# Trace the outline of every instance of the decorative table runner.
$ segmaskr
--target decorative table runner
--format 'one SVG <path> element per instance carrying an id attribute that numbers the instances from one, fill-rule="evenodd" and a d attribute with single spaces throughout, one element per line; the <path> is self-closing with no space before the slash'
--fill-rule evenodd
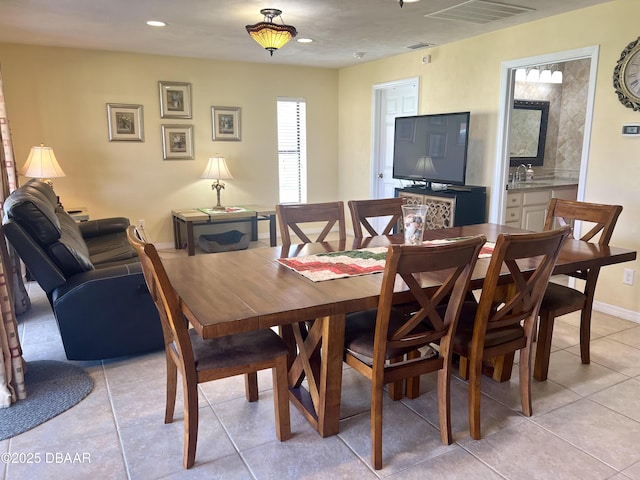
<path id="1" fill-rule="evenodd" d="M 388 247 L 374 247 L 356 250 L 314 254 L 305 256 L 278 259 L 279 263 L 315 282 L 378 273 L 384 271 Z M 491 257 L 495 243 L 487 242 L 482 248 L 478 258 Z M 452 238 L 450 239 L 436 240 L 423 242 L 424 245 L 431 246 L 450 243 L 463 238 Z"/>
<path id="2" fill-rule="evenodd" d="M 386 259 L 387 247 L 375 247 L 356 250 L 316 254 L 298 257 L 278 259 L 278 262 L 315 282 L 362 275 L 384 271 Z"/>

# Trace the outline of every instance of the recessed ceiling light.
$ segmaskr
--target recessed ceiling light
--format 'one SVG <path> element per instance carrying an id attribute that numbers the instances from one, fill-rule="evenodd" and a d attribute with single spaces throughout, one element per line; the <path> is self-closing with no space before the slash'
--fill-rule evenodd
<path id="1" fill-rule="evenodd" d="M 157 27 L 162 27 L 166 26 L 166 23 L 162 21 L 152 20 L 146 22 L 147 25 Z"/>
<path id="2" fill-rule="evenodd" d="M 297 42 L 302 43 L 312 43 L 313 41 L 313 39 L 309 38 L 301 38 L 297 39 Z"/>

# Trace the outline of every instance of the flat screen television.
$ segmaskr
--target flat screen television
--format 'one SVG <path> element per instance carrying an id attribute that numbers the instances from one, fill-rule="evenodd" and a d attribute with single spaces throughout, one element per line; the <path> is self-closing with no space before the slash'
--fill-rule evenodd
<path id="1" fill-rule="evenodd" d="M 432 183 L 458 185 L 465 185 L 468 143 L 469 112 L 459 112 L 457 113 L 435 114 L 404 117 L 396 117 L 395 122 L 393 167 L 393 178 L 425 183 L 426 188 L 430 187 Z"/>

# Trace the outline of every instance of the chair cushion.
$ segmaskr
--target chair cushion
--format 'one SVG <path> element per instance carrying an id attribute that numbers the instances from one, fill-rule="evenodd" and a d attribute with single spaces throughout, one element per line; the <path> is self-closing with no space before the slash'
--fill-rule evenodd
<path id="1" fill-rule="evenodd" d="M 377 309 L 371 309 L 347 315 L 346 319 L 345 336 L 345 348 L 351 352 L 373 359 L 375 330 Z M 406 317 L 400 312 L 392 310 L 389 329 L 393 331 L 398 328 L 406 321 Z M 385 358 L 390 359 L 396 358 L 416 349 L 420 346 L 411 346 L 413 347 L 400 349 L 396 348 L 388 349 Z M 429 331 L 424 324 L 419 324 L 413 332 L 422 333 Z"/>
<path id="2" fill-rule="evenodd" d="M 477 303 L 469 301 L 464 301 L 455 334 L 454 343 L 454 351 L 465 353 L 470 351 L 476 312 L 477 307 Z M 524 336 L 524 329 L 519 326 L 510 326 L 496 329 L 488 330 L 485 337 L 485 347 L 492 347 L 515 340 Z M 439 309 L 447 307 L 440 306 Z"/>
<path id="3" fill-rule="evenodd" d="M 57 198 L 53 189 L 43 182 L 29 181 L 10 195 L 6 200 L 4 206 L 5 215 L 17 221 L 26 232 L 40 245 L 45 248 L 60 238 L 60 226 L 56 211 Z"/>
<path id="4" fill-rule="evenodd" d="M 289 352 L 283 340 L 273 331 L 268 329 L 236 334 L 204 341 L 194 329 L 190 329 L 189 333 L 192 345 L 197 371 L 238 366 L 261 362 Z"/>
<path id="5" fill-rule="evenodd" d="M 586 295 L 578 290 L 565 286 L 554 283 L 549 283 L 544 295 L 541 306 L 541 310 L 555 311 L 562 310 L 567 313 L 582 309 L 586 300 Z"/>

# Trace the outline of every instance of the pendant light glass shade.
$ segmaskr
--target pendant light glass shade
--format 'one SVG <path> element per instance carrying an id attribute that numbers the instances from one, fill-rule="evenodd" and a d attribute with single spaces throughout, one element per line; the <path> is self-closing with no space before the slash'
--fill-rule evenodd
<path id="1" fill-rule="evenodd" d="M 295 27 L 288 25 L 273 23 L 273 18 L 282 14 L 281 10 L 275 9 L 264 9 L 259 12 L 264 15 L 265 20 L 254 25 L 247 25 L 246 30 L 254 40 L 273 55 L 274 51 L 282 47 L 298 34 Z"/>

